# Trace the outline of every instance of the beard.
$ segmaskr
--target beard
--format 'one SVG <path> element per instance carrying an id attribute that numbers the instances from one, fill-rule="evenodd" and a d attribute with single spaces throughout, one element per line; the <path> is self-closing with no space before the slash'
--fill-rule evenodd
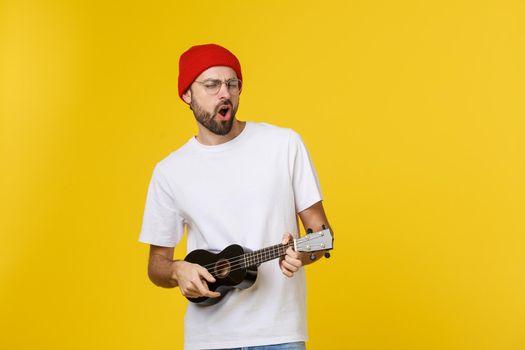
<path id="1" fill-rule="evenodd" d="M 196 120 L 208 130 L 214 134 L 223 136 L 227 134 L 231 131 L 235 117 L 238 105 L 234 108 L 231 100 L 226 100 L 217 105 L 212 114 L 206 111 L 193 99 L 190 104 L 190 107 L 194 115 Z M 229 105 L 231 109 L 231 116 L 229 120 L 223 121 L 216 121 L 214 118 L 219 110 L 219 106 Z"/>

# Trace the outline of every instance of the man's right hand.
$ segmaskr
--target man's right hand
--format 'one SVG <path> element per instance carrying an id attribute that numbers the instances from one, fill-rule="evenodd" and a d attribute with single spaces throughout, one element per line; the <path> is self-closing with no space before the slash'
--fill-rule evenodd
<path id="1" fill-rule="evenodd" d="M 197 264 L 191 263 L 181 260 L 177 260 L 172 262 L 171 266 L 172 270 L 171 277 L 176 280 L 181 292 L 183 296 L 191 298 L 202 297 L 206 297 L 215 298 L 220 296 L 221 293 L 210 291 L 206 282 L 214 283 L 215 279 L 205 268 Z"/>

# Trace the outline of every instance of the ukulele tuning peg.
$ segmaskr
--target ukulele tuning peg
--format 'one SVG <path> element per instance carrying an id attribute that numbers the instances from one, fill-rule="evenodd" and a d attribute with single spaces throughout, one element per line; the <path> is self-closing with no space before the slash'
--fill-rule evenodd
<path id="1" fill-rule="evenodd" d="M 324 255 L 325 258 L 330 258 L 330 254 L 329 252 L 325 252 Z M 324 229 L 325 231 L 326 227 L 323 223 L 322 228 L 323 231 Z"/>

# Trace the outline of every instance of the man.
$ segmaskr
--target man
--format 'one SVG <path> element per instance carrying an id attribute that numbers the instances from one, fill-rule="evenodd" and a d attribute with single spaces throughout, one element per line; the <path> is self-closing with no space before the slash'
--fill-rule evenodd
<path id="1" fill-rule="evenodd" d="M 192 110 L 197 122 L 198 135 L 156 165 L 149 188 L 140 240 L 151 245 L 148 270 L 151 281 L 159 286 L 169 288 L 178 287 L 185 297 L 219 297 L 219 293 L 208 290 L 208 284 L 216 280 L 204 267 L 181 260 L 173 260 L 174 247 L 182 237 L 186 226 L 188 251 L 202 249 L 219 251 L 234 243 L 255 250 L 288 241 L 299 234 L 297 214 L 305 227 L 318 231 L 324 224 L 328 227 L 317 177 L 306 148 L 298 134 L 291 130 L 260 123 L 238 121 L 236 117 L 242 85 L 242 73 L 239 61 L 229 50 L 217 45 L 209 44 L 192 47 L 180 56 L 178 88 L 180 97 Z M 306 316 L 305 273 L 301 266 L 320 259 L 324 253 L 308 254 L 295 252 L 292 248 L 287 248 L 286 257 L 259 265 L 257 280 L 251 288 L 228 292 L 219 303 L 209 306 L 189 303 L 185 318 L 185 349 L 219 349 L 271 345 L 270 349 L 303 349 L 307 336 Z"/>

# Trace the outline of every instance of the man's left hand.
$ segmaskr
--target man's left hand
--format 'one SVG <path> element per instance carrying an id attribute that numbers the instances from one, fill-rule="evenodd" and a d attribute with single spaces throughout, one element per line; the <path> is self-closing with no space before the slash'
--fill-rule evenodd
<path id="1" fill-rule="evenodd" d="M 295 272 L 297 272 L 302 265 L 301 256 L 299 252 L 295 252 L 290 246 L 286 251 L 286 255 L 279 260 L 280 267 L 283 274 L 288 277 L 292 277 Z M 288 243 L 293 238 L 288 232 L 283 235 L 282 243 L 283 245 Z"/>

